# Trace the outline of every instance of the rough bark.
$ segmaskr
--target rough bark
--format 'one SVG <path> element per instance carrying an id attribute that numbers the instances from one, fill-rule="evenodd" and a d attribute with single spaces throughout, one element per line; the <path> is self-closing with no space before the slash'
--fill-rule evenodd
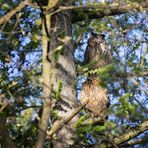
<path id="1" fill-rule="evenodd" d="M 72 25 L 70 20 L 70 16 L 69 12 L 65 12 L 63 13 L 59 13 L 55 15 L 53 15 L 51 21 L 49 17 L 50 14 L 46 14 L 46 21 L 44 25 L 43 26 L 43 38 L 42 42 L 43 54 L 43 82 L 44 86 L 43 88 L 44 98 L 43 111 L 39 126 L 39 132 L 36 144 L 36 147 L 39 148 L 43 147 L 45 139 L 49 121 L 51 110 L 51 95 L 52 90 L 56 90 L 58 86 L 58 82 L 62 80 L 62 90 L 60 94 L 62 99 L 56 102 L 56 100 L 52 100 L 56 104 L 52 104 L 52 108 L 53 106 L 55 111 L 56 109 L 58 113 L 58 119 L 64 120 L 67 116 L 71 115 L 73 109 L 75 109 L 76 105 L 76 97 L 75 82 L 76 76 L 74 60 L 73 55 L 73 49 L 71 41 L 72 31 Z M 63 147 L 68 147 L 74 143 L 76 136 L 75 131 L 74 124 L 77 118 L 76 115 L 70 122 L 65 125 L 62 129 L 57 132 L 56 136 L 57 140 L 53 140 L 54 147 L 60 147 L 65 148 Z M 50 21 L 52 22 L 51 27 L 50 26 Z M 57 4 L 58 1 L 54 2 Z M 49 10 L 50 5 L 47 9 Z M 55 5 L 52 6 L 55 7 Z M 65 38 L 62 37 L 67 37 Z"/>
<path id="2" fill-rule="evenodd" d="M 49 60 L 51 61 L 54 68 L 53 77 L 53 82 L 54 84 L 53 89 L 57 90 L 57 84 L 59 80 L 62 81 L 62 85 L 61 98 L 58 102 L 55 103 L 54 109 L 57 110 L 59 119 L 64 120 L 64 119 L 72 114 L 73 109 L 75 109 L 77 103 L 76 102 L 76 91 L 75 87 L 76 75 L 74 60 L 73 53 L 73 49 L 71 41 L 72 31 L 72 26 L 70 18 L 71 17 L 69 12 L 65 12 L 63 13 L 59 13 L 53 16 L 51 22 L 52 22 L 51 27 L 53 29 L 50 34 L 51 35 L 50 46 L 50 51 L 51 55 L 49 55 Z M 77 114 L 72 120 L 62 127 L 63 128 L 56 133 L 56 139 L 58 140 L 53 140 L 53 144 L 55 148 L 60 148 L 60 147 L 64 148 L 69 147 L 69 146 L 74 144 L 75 140 L 77 137 L 75 131 L 75 123 L 77 119 Z M 61 47 L 60 52 L 56 60 L 55 58 L 56 52 L 59 47 Z"/>

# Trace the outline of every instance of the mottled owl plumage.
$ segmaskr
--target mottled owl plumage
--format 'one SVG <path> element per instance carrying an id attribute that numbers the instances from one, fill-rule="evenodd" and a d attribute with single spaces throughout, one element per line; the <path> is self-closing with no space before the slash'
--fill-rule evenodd
<path id="1" fill-rule="evenodd" d="M 94 34 L 92 31 L 90 38 L 88 39 L 88 43 L 84 56 L 84 64 L 87 64 L 92 62 L 93 63 L 92 65 L 92 69 L 100 68 L 107 65 L 108 64 L 109 64 L 111 56 L 110 52 L 109 47 L 106 42 L 105 39 L 105 35 L 101 34 Z"/>
<path id="2" fill-rule="evenodd" d="M 97 75 L 90 74 L 85 82 L 83 83 L 82 88 L 80 94 L 80 101 L 83 106 L 87 101 L 87 105 L 85 107 L 89 112 L 90 110 L 90 115 L 92 115 L 100 117 L 104 120 L 107 116 L 107 108 L 108 108 L 110 103 L 107 92 L 107 90 L 104 86 L 103 88 L 101 80 Z M 84 56 L 84 64 L 87 64 L 92 63 L 92 65 L 90 69 L 95 69 L 103 67 L 109 64 L 111 56 L 109 48 L 105 40 L 105 36 L 102 34 L 94 34 L 92 31 L 90 38 L 88 39 L 88 43 Z"/>
<path id="3" fill-rule="evenodd" d="M 80 101 L 82 105 L 86 104 L 86 103 L 88 104 L 84 107 L 91 112 L 90 113 L 94 115 L 102 118 L 106 118 L 107 116 L 107 108 L 108 108 L 110 103 L 107 92 L 107 89 L 101 85 L 101 81 L 100 79 L 92 78 L 91 79 L 87 79 L 83 84 L 80 95 Z"/>

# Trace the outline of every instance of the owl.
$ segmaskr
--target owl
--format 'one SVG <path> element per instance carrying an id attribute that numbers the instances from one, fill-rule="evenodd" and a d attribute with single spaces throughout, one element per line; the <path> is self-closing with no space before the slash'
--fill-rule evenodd
<path id="1" fill-rule="evenodd" d="M 106 119 L 108 114 L 107 112 L 110 102 L 110 101 L 108 97 L 107 89 L 106 88 L 102 86 L 102 82 L 99 76 L 94 74 L 89 74 L 87 80 L 83 83 L 80 94 L 80 101 L 82 105 L 85 105 L 85 107 L 88 111 L 91 116 L 95 117 L 99 117 L 102 119 Z M 84 65 L 91 63 L 91 68 L 89 69 L 94 69 L 101 68 L 109 64 L 111 56 L 109 48 L 105 40 L 105 36 L 102 34 L 96 34 L 92 32 L 90 38 L 88 39 L 88 43 L 84 56 Z"/>
<path id="2" fill-rule="evenodd" d="M 82 89 L 81 87 L 80 97 L 80 101 L 82 105 L 86 104 L 85 108 L 89 111 L 89 113 L 93 115 L 93 116 L 97 116 L 104 119 L 107 117 L 107 108 L 109 107 L 110 103 L 107 92 L 107 89 L 100 84 L 102 84 L 100 79 L 92 78 L 90 80 L 90 78 L 86 80 L 83 84 Z"/>
<path id="3" fill-rule="evenodd" d="M 111 56 L 110 52 L 109 47 L 106 42 L 105 39 L 105 35 L 101 34 L 96 34 L 92 32 L 90 38 L 88 40 L 88 44 L 84 54 L 84 65 L 91 63 L 92 63 L 92 65 L 91 69 L 95 69 L 100 68 L 107 65 L 108 64 L 109 64 Z"/>

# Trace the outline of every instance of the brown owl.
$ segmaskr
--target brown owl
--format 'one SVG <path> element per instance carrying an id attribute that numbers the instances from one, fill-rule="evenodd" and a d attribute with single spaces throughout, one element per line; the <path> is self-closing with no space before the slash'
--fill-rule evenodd
<path id="1" fill-rule="evenodd" d="M 107 115 L 107 109 L 109 106 L 110 102 L 108 97 L 107 90 L 106 88 L 102 86 L 102 84 L 101 80 L 98 75 L 92 74 L 90 74 L 87 79 L 83 84 L 80 94 L 80 101 L 82 105 L 87 104 L 85 107 L 86 109 L 90 111 L 90 115 L 92 116 L 99 117 L 102 119 L 106 119 Z M 88 41 L 88 43 L 84 56 L 84 64 L 87 64 L 92 63 L 92 67 L 89 69 L 95 69 L 103 67 L 109 64 L 111 56 L 108 45 L 107 45 L 105 40 L 105 36 L 101 34 L 95 34 L 92 32 L 90 37 Z"/>
<path id="2" fill-rule="evenodd" d="M 109 48 L 105 40 L 105 35 L 101 34 L 96 34 L 92 32 L 90 38 L 88 39 L 88 43 L 84 56 L 84 64 L 87 64 L 91 62 L 93 63 L 91 69 L 95 69 L 100 68 L 107 65 L 108 64 L 109 64 L 111 56 Z"/>
<path id="3" fill-rule="evenodd" d="M 87 105 L 84 107 L 88 110 L 95 116 L 101 117 L 101 118 L 105 119 L 107 115 L 107 108 L 108 108 L 110 103 L 107 93 L 107 89 L 102 86 L 101 85 L 101 81 L 100 79 L 92 78 L 90 80 L 90 78 L 86 80 L 83 84 L 80 95 L 80 101 L 82 105 L 86 104 L 87 101 Z"/>

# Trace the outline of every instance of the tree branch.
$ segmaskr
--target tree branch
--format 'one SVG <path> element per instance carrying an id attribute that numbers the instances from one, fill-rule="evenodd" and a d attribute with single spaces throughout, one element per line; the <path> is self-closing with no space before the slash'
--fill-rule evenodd
<path id="1" fill-rule="evenodd" d="M 127 141 L 128 141 L 144 132 L 144 131 L 148 130 L 148 120 L 144 121 L 143 123 L 136 127 L 132 128 L 131 128 L 126 132 L 117 138 L 116 138 L 113 140 L 116 145 L 119 145 Z M 93 147 L 95 148 L 102 147 L 100 148 L 105 148 L 106 147 L 106 143 L 100 143 L 102 144 L 97 144 Z M 108 145 L 111 146 L 111 144 Z"/>
<path id="2" fill-rule="evenodd" d="M 114 139 L 115 143 L 118 145 L 131 139 L 137 136 L 143 132 L 147 130 L 148 130 L 148 120 L 145 121 L 140 125 L 136 127 L 130 129 L 125 133 L 117 138 Z"/>
<path id="3" fill-rule="evenodd" d="M 44 17 L 43 16 L 42 27 L 42 60 L 42 72 L 43 84 L 44 84 L 49 87 L 43 87 L 44 100 L 43 105 L 43 109 L 39 125 L 39 130 L 35 148 L 41 148 L 44 146 L 45 138 L 46 140 L 47 131 L 49 123 L 49 119 L 51 119 L 51 107 L 52 103 L 51 98 L 52 82 L 52 78 L 53 70 L 54 66 L 49 61 L 47 57 L 48 57 L 48 53 L 50 52 L 50 44 L 49 39 L 50 35 L 49 35 L 51 27 L 51 16 L 50 14 L 44 15 L 44 12 L 40 3 L 38 3 L 41 8 L 42 12 Z M 50 8 L 50 9 L 55 7 L 59 1 L 60 0 L 54 0 L 56 1 L 49 0 L 48 3 L 47 9 Z"/>
<path id="4" fill-rule="evenodd" d="M 146 144 L 148 142 L 148 138 L 147 137 L 143 137 L 143 138 L 131 140 L 126 143 L 120 146 L 123 147 L 125 147 L 123 148 L 130 146 L 140 144 Z"/>
<path id="5" fill-rule="evenodd" d="M 0 25 L 1 25 L 6 22 L 15 14 L 17 13 L 15 12 L 17 12 L 24 8 L 25 6 L 30 4 L 31 0 L 26 0 L 21 3 L 19 4 L 21 5 L 19 5 L 15 8 L 9 12 L 4 16 L 0 19 Z"/>
<path id="6" fill-rule="evenodd" d="M 64 117 L 66 118 L 63 120 L 57 120 L 52 126 L 50 131 L 48 133 L 47 131 L 47 136 L 50 138 L 59 130 L 66 124 L 76 115 L 80 112 L 80 110 L 86 106 L 88 102 L 87 100 L 83 105 L 78 107 L 79 108 L 74 109 L 68 117 Z"/>
<path id="7" fill-rule="evenodd" d="M 72 22 L 75 23 L 79 21 L 85 20 L 88 19 L 94 19 L 103 18 L 104 16 L 117 15 L 129 12 L 130 11 L 138 12 L 140 11 L 148 8 L 148 2 L 145 2 L 141 3 L 133 3 L 125 5 L 118 6 L 106 5 L 93 5 L 77 6 L 78 7 L 72 6 L 66 7 L 60 6 L 58 10 L 57 11 L 57 12 L 52 12 L 55 13 L 65 10 L 71 10 L 72 14 Z M 79 9 L 81 12 L 81 14 L 80 16 Z M 83 12 L 84 14 L 83 16 L 82 14 Z M 87 17 L 86 15 L 87 13 Z"/>
<path id="8" fill-rule="evenodd" d="M 114 73 L 116 77 L 133 77 L 137 76 L 141 77 L 144 76 L 148 76 L 148 71 L 142 71 L 144 72 L 140 72 L 136 73 L 135 72 L 127 73 Z"/>
<path id="9" fill-rule="evenodd" d="M 148 91 L 143 87 L 142 87 L 140 83 L 138 83 L 135 79 L 130 77 L 129 79 L 134 85 L 138 86 L 141 90 L 141 91 L 146 92 L 144 93 L 148 95 Z"/>
<path id="10" fill-rule="evenodd" d="M 48 48 L 48 40 L 47 36 L 48 36 L 45 27 L 45 21 L 47 21 L 46 24 L 47 22 L 48 31 L 50 28 L 50 16 L 48 15 L 47 14 L 46 19 L 42 24 L 42 28 L 43 34 L 47 35 L 45 36 L 42 36 L 42 68 L 43 69 L 42 72 L 43 83 L 44 83 L 49 87 L 43 87 L 44 101 L 43 106 L 43 110 L 41 118 L 39 125 L 38 138 L 37 136 L 36 146 L 34 147 L 38 148 L 42 148 L 44 146 L 44 142 L 46 137 L 46 133 L 48 128 L 49 123 L 49 119 L 51 116 L 51 98 L 50 100 L 51 92 L 51 73 L 52 69 L 51 64 L 47 59 Z"/>

